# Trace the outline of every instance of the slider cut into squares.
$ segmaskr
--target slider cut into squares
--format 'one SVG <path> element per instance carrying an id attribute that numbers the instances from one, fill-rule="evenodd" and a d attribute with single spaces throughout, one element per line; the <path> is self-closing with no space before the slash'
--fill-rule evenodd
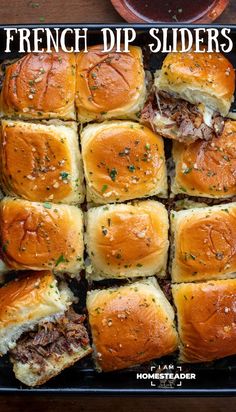
<path id="1" fill-rule="evenodd" d="M 94 280 L 110 278 L 124 278 L 155 275 L 164 276 L 166 272 L 166 268 L 168 248 L 168 214 L 166 209 L 161 203 L 154 201 L 143 201 L 135 204 L 109 205 L 90 209 L 87 214 L 87 229 L 86 236 L 87 248 L 91 263 L 87 268 L 87 275 Z"/>
<path id="2" fill-rule="evenodd" d="M 82 165 L 79 149 L 76 123 L 72 123 L 38 124 L 19 121 L 3 120 L 2 123 L 0 139 L 0 161 L 1 175 L 0 179 L 5 193 L 13 196 L 20 197 L 33 201 L 52 201 L 55 203 L 69 203 L 74 204 L 83 202 L 84 196 Z"/>
<path id="3" fill-rule="evenodd" d="M 84 248 L 83 239 L 83 216 L 81 211 L 77 206 L 59 205 L 46 202 L 42 203 L 31 202 L 24 200 L 9 198 L 4 198 L 0 203 L 0 241 L 2 258 L 4 262 L 10 269 L 19 270 L 28 269 L 37 270 L 50 269 L 59 272 L 67 272 L 77 276 L 83 266 L 83 252 Z"/>
<path id="4" fill-rule="evenodd" d="M 211 361 L 228 356 L 236 354 L 236 325 L 235 318 L 236 296 L 236 279 L 212 281 L 197 284 L 191 283 L 181 284 L 172 286 L 174 301 L 177 309 L 178 321 L 178 330 L 180 338 L 180 360 L 184 362 L 204 362 Z"/>
<path id="5" fill-rule="evenodd" d="M 230 203 L 224 205 L 191 209 L 177 212 L 172 211 L 171 216 L 172 244 L 172 282 L 183 282 L 203 280 L 220 279 L 231 277 L 235 277 L 236 269 L 236 203 Z"/>
<path id="6" fill-rule="evenodd" d="M 119 53 L 114 50 L 108 53 L 102 52 L 103 46 L 97 45 L 89 48 L 88 52 L 82 52 L 77 55 L 77 75 L 76 98 L 76 103 L 79 121 L 83 123 L 95 120 L 101 120 L 114 118 L 137 119 L 138 115 L 144 104 L 146 97 L 146 89 L 145 74 L 143 66 L 142 50 L 139 47 L 131 46 L 128 53 L 122 52 Z"/>
<path id="7" fill-rule="evenodd" d="M 102 204 L 116 202 L 120 202 L 131 199 L 140 198 L 156 195 L 162 197 L 166 197 L 167 193 L 167 181 L 163 140 L 149 129 L 135 122 L 119 121 L 113 121 L 100 124 L 95 124 L 85 127 L 81 135 L 82 151 L 82 155 L 87 186 L 87 199 Z"/>
<path id="8" fill-rule="evenodd" d="M 235 172 L 236 166 L 236 121 L 228 120 L 225 124 L 224 130 L 222 134 L 208 141 L 198 140 L 194 143 L 188 146 L 181 143 L 175 142 L 173 150 L 173 158 L 175 162 L 175 176 L 172 185 L 172 191 L 174 194 L 183 193 L 193 196 L 198 196 L 212 198 L 228 198 L 236 195 L 236 176 Z"/>
<path id="9" fill-rule="evenodd" d="M 1 108 L 3 116 L 14 117 L 20 117 L 28 119 L 40 119 L 59 118 L 65 120 L 72 120 L 76 119 L 74 102 L 75 100 L 76 66 L 75 55 L 72 53 L 61 52 L 41 53 L 30 53 L 18 60 L 7 68 L 2 90 L 1 99 Z"/>
<path id="10" fill-rule="evenodd" d="M 137 365 L 147 361 L 167 355 L 175 351 L 178 344 L 177 334 L 174 322 L 174 312 L 172 307 L 161 290 L 155 278 L 148 279 L 121 287 L 99 290 L 95 290 L 88 292 L 87 301 L 87 305 L 95 352 L 95 360 L 98 369 L 104 371 L 111 371 L 125 368 Z"/>

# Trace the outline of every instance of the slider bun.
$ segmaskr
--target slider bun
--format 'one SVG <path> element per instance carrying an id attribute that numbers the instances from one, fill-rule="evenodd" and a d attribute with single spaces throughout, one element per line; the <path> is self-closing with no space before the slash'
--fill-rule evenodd
<path id="1" fill-rule="evenodd" d="M 142 276 L 150 276 L 156 274 L 164 277 L 166 267 L 168 247 L 168 227 L 169 227 L 167 210 L 161 203 L 154 201 L 143 201 L 133 205 L 129 204 L 111 205 L 105 207 L 91 208 L 87 214 L 87 228 L 86 239 L 88 252 L 91 262 L 91 266 L 87 268 L 87 275 L 94 280 L 98 280 L 108 278 L 122 278 Z"/>
<path id="2" fill-rule="evenodd" d="M 33 201 L 48 201 L 68 203 L 81 203 L 84 199 L 84 194 L 81 157 L 79 152 L 77 130 L 76 123 L 64 123 L 60 122 L 53 124 L 37 124 L 19 121 L 3 120 L 2 125 L 0 141 L 0 156 L 1 178 L 2 186 L 6 194 L 24 198 Z"/>
<path id="3" fill-rule="evenodd" d="M 226 116 L 234 99 L 235 81 L 235 73 L 232 65 L 222 54 L 214 52 L 210 53 L 204 52 L 196 53 L 192 50 L 186 53 L 169 53 L 163 63 L 161 70 L 156 72 L 155 77 L 155 85 L 158 90 L 162 90 L 172 94 L 179 98 L 186 100 L 193 104 L 197 104 L 202 103 L 215 111 L 219 112 L 222 116 Z"/>
<path id="4" fill-rule="evenodd" d="M 172 250 L 173 257 L 172 264 L 172 282 L 182 282 L 203 280 L 220 279 L 231 277 L 235 277 L 236 269 L 236 202 L 224 205 L 191 209 L 178 212 L 172 212 L 171 217 L 172 239 L 173 237 Z"/>
<path id="5" fill-rule="evenodd" d="M 88 292 L 87 299 L 87 305 L 89 316 L 89 320 L 92 332 L 94 347 L 96 351 L 95 356 L 96 363 L 99 370 L 110 371 L 134 366 L 153 359 L 158 358 L 173 352 L 176 350 L 178 340 L 174 322 L 174 313 L 173 309 L 158 285 L 155 278 L 151 278 L 121 287 L 101 290 L 95 290 Z"/>
<path id="6" fill-rule="evenodd" d="M 0 355 L 4 355 L 8 350 L 13 348 L 21 335 L 26 331 L 32 330 L 37 323 L 43 319 L 55 317 L 57 315 L 64 313 L 73 301 L 73 294 L 63 283 L 63 287 L 59 289 L 56 279 L 50 271 L 42 271 L 33 273 L 26 273 L 18 279 L 12 281 L 0 288 Z"/>
<path id="7" fill-rule="evenodd" d="M 102 52 L 103 48 L 100 44 L 89 48 L 88 53 L 81 52 L 77 56 L 77 90 L 76 103 L 79 121 L 83 123 L 95 120 L 101 120 L 114 118 L 137 119 L 137 114 L 143 107 L 146 97 L 145 73 L 143 68 L 142 51 L 140 47 L 131 46 L 128 53 L 117 53 L 114 51 L 107 53 Z"/>
<path id="8" fill-rule="evenodd" d="M 87 186 L 87 199 L 100 204 L 116 202 L 121 202 L 126 200 L 157 195 L 164 198 L 167 194 L 167 181 L 164 150 L 163 139 L 154 133 L 149 129 L 134 122 L 122 121 L 112 121 L 99 124 L 89 125 L 83 129 L 81 136 L 82 150 L 82 155 Z"/>
<path id="9" fill-rule="evenodd" d="M 26 385 L 32 387 L 44 384 L 46 382 L 59 374 L 65 369 L 73 365 L 82 358 L 90 354 L 93 350 L 89 347 L 83 348 L 74 349 L 74 352 L 71 354 L 64 353 L 59 356 L 53 353 L 49 356 L 48 360 L 44 360 L 46 364 L 44 369 L 40 368 L 40 366 L 33 362 L 23 364 L 22 362 L 16 361 L 11 359 L 13 365 L 13 370 L 15 374 L 16 378 Z"/>
<path id="10" fill-rule="evenodd" d="M 66 272 L 77 275 L 83 266 L 83 216 L 81 210 L 75 206 L 59 205 L 48 203 L 38 203 L 12 198 L 5 198 L 0 203 L 0 219 L 1 223 L 0 232 L 0 242 L 2 246 L 2 259 L 9 268 L 18 270 L 29 269 L 34 270 L 53 269 L 59 272 Z"/>
<path id="11" fill-rule="evenodd" d="M 74 105 L 75 95 L 75 82 L 76 78 L 75 71 L 76 65 L 74 53 L 65 53 L 61 51 L 58 53 L 54 52 L 50 53 L 45 52 L 36 54 L 32 53 L 28 54 L 11 65 L 7 67 L 5 79 L 3 83 L 1 98 L 2 114 L 11 117 L 20 117 L 28 119 L 39 119 L 58 118 L 66 120 L 73 120 L 76 118 Z"/>
<path id="12" fill-rule="evenodd" d="M 236 141 L 236 121 L 232 121 L 228 120 L 225 124 L 224 130 L 221 136 L 216 137 L 209 141 L 198 141 L 188 146 L 175 142 L 173 148 L 173 157 L 175 164 L 175 177 L 172 186 L 172 191 L 174 194 L 183 193 L 193 196 L 197 196 L 213 198 L 227 198 L 236 195 L 236 177 L 235 173 L 236 165 L 236 157 L 235 153 Z"/>
<path id="13" fill-rule="evenodd" d="M 184 362 L 204 362 L 211 361 L 228 356 L 236 354 L 236 328 L 235 317 L 236 295 L 236 279 L 227 279 L 229 280 L 213 281 L 195 284 L 189 283 L 171 286 L 178 316 L 178 329 L 181 343 L 180 348 L 180 360 Z"/>

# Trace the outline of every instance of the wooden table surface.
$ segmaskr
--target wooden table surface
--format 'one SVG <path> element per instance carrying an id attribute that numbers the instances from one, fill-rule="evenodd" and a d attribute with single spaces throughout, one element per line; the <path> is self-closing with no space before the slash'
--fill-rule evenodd
<path id="1" fill-rule="evenodd" d="M 91 23 L 95 22 L 106 23 L 121 23 L 125 21 L 120 17 L 111 4 L 109 0 L 40 0 L 36 1 L 22 0 L 0 0 L 0 23 L 4 24 L 11 23 L 78 23 Z M 217 23 L 236 23 L 236 0 L 230 0 L 230 4 L 224 13 L 217 21 Z"/>
<path id="2" fill-rule="evenodd" d="M 191 412 L 219 412 L 232 411 L 236 410 L 235 404 L 236 400 L 231 398 L 227 399 L 183 399 L 123 398 L 121 401 L 119 398 L 97 397 L 87 398 L 89 397 L 63 396 L 29 396 L 31 397 L 22 396 L 2 395 L 0 398 L 0 412 L 49 412 L 59 411 L 78 412 L 89 411 L 104 412 L 112 410 L 124 412 L 128 411 L 130 412 L 146 410 L 162 412 L 170 412 L 168 411 L 181 412 L 191 410 Z M 0 24 L 35 23 L 91 23 L 95 22 L 106 23 L 122 23 L 123 19 L 116 13 L 109 0 L 41 0 L 37 1 L 21 0 L 0 0 Z M 217 23 L 236 23 L 236 0 L 231 0 L 230 5 L 224 14 L 218 19 Z"/>

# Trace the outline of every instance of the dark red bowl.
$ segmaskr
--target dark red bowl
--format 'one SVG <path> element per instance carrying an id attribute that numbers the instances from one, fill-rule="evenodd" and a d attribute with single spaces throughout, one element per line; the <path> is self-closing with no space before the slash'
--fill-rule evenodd
<path id="1" fill-rule="evenodd" d="M 145 17 L 142 12 L 142 17 L 139 13 L 138 7 L 137 11 L 129 7 L 126 0 L 111 0 L 114 7 L 117 11 L 127 22 L 132 23 L 149 23 L 153 22 L 162 23 L 169 23 L 174 21 L 172 20 L 166 21 L 154 19 L 156 20 L 153 20 L 148 17 L 149 16 Z M 192 19 L 184 22 L 186 23 L 206 23 L 204 24 L 210 23 L 217 19 L 223 12 L 228 5 L 230 0 L 216 0 L 211 7 L 206 10 L 205 14 L 202 14 L 200 18 L 198 17 Z M 180 14 L 178 20 L 179 24 L 184 21 L 181 18 Z M 196 1 L 198 0 L 191 0 Z M 160 6 L 161 8 L 161 3 Z"/>

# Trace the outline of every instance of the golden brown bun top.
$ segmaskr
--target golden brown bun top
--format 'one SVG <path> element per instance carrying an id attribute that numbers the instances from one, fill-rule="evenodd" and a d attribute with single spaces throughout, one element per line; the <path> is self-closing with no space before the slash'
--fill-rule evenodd
<path id="1" fill-rule="evenodd" d="M 185 53 L 178 52 L 176 53 L 169 53 L 163 63 L 162 70 L 164 73 L 170 84 L 186 84 L 189 86 L 193 85 L 193 89 L 198 88 L 203 90 L 203 92 L 208 89 L 219 98 L 231 101 L 235 88 L 235 73 L 232 64 L 222 54 L 214 52 L 210 53 L 204 52 L 196 53 L 192 50 Z"/>
<path id="2" fill-rule="evenodd" d="M 222 54 L 214 52 L 210 53 L 204 52 L 204 46 L 202 46 L 202 52 L 194 53 L 194 48 L 185 53 L 177 52 L 168 54 L 164 60 L 162 68 L 155 73 L 155 84 L 158 90 L 162 90 L 172 94 L 172 95 L 196 105 L 202 104 L 214 111 L 219 112 L 222 116 L 226 116 L 229 112 L 231 104 L 234 99 L 235 81 L 235 73 L 232 64 Z"/>
<path id="3" fill-rule="evenodd" d="M 177 227 L 177 233 L 175 241 L 176 265 L 178 266 L 182 281 L 191 279 L 196 280 L 206 278 L 212 278 L 222 276 L 226 273 L 234 273 L 236 270 L 236 255 L 235 251 L 236 243 L 236 203 L 219 206 L 221 207 L 216 206 L 212 208 L 192 209 L 192 212 L 188 211 L 187 213 L 183 212 L 183 216 L 179 222 L 177 215 L 174 220 Z"/>
<path id="4" fill-rule="evenodd" d="M 69 114 L 74 109 L 75 89 L 75 71 L 76 67 L 74 54 L 66 53 L 61 51 L 58 53 L 54 52 L 50 53 L 41 53 L 35 54 L 31 52 L 11 65 L 7 69 L 2 91 L 2 98 L 3 112 L 10 115 L 12 114 L 38 118 L 47 117 L 75 118 Z"/>
<path id="5" fill-rule="evenodd" d="M 189 362 L 194 362 L 209 361 L 231 355 L 236 354 L 236 325 L 235 316 L 236 294 L 236 279 L 228 279 L 230 280 L 213 281 L 195 284 L 191 283 L 172 286 L 174 301 L 177 308 L 180 337 L 183 345 L 181 353 L 181 360 Z"/>
<path id="6" fill-rule="evenodd" d="M 129 47 L 130 53 L 118 53 L 114 51 L 107 53 L 103 53 L 101 44 L 96 46 L 90 47 L 88 53 L 82 52 L 78 54 L 77 61 L 77 105 L 79 112 L 85 110 L 92 113 L 101 114 L 127 105 L 133 101 L 137 96 L 137 91 L 143 87 L 144 79 L 144 74 L 142 64 L 141 49 L 137 47 Z"/>
<path id="7" fill-rule="evenodd" d="M 41 201 L 53 199 L 55 203 L 63 199 L 71 193 L 71 186 L 70 179 L 66 183 L 62 176 L 70 176 L 71 170 L 71 156 L 68 145 L 62 135 L 58 136 L 57 130 L 47 126 L 35 125 L 24 122 L 19 122 L 3 121 L 1 131 L 1 151 L 0 155 L 1 163 L 1 178 L 4 188 L 7 193 L 17 195 L 33 201 Z"/>
<path id="8" fill-rule="evenodd" d="M 55 279 L 51 271 L 42 271 L 40 272 L 25 272 L 24 275 L 17 279 L 12 281 L 0 288 L 0 329 L 5 328 L 14 323 L 21 325 L 21 322 L 32 321 L 36 318 L 40 318 L 51 314 L 54 305 L 54 313 L 57 305 L 50 301 L 48 297 L 48 292 L 52 288 L 51 292 L 54 296 L 54 291 L 56 287 L 55 283 Z M 61 310 L 59 305 L 57 311 Z M 24 312 L 24 307 L 26 311 Z"/>
<path id="9" fill-rule="evenodd" d="M 117 270 L 122 271 L 122 267 L 130 268 L 141 267 L 145 265 L 155 264 L 157 260 L 161 258 L 165 253 L 167 241 L 168 223 L 165 209 L 163 205 L 156 202 L 149 201 L 141 202 L 136 205 L 118 205 L 105 211 L 100 216 L 95 226 L 91 226 L 93 242 L 91 246 L 92 249 L 102 262 L 113 268 L 117 267 Z"/>
<path id="10" fill-rule="evenodd" d="M 165 300 L 164 296 L 159 299 L 154 285 L 152 285 L 151 280 L 137 282 L 128 286 L 125 286 L 117 289 L 109 289 L 110 290 L 94 291 L 88 296 L 87 306 L 89 311 L 89 320 L 93 334 L 93 341 L 97 352 L 97 361 L 99 365 L 105 371 L 120 369 L 134 365 L 162 356 L 176 350 L 177 338 L 173 321 L 174 320 L 174 314 L 172 314 L 172 309 L 167 302 L 163 304 L 161 301 L 161 299 Z M 167 311 L 165 310 L 165 305 L 166 303 L 169 305 Z M 170 309 L 170 313 L 168 311 Z"/>
<path id="11" fill-rule="evenodd" d="M 146 196 L 157 187 L 159 182 L 163 179 L 164 159 L 164 147 L 162 138 L 154 133 L 148 128 L 133 122 L 120 122 L 110 122 L 104 123 L 99 126 L 89 126 L 84 129 L 84 139 L 82 136 L 83 156 L 87 178 L 92 182 L 91 185 L 98 196 L 108 201 L 119 199 L 124 200 Z M 91 129 L 93 138 L 87 138 Z"/>
<path id="12" fill-rule="evenodd" d="M 2 259 L 10 268 L 19 269 L 46 269 L 55 268 L 59 270 L 65 269 L 77 259 L 82 259 L 83 250 L 82 233 L 82 223 L 78 223 L 78 219 L 82 220 L 80 210 L 73 206 L 58 205 L 47 203 L 35 203 L 23 200 L 6 198 L 0 202 L 0 218 L 1 224 L 0 231 L 0 235 Z"/>
<path id="13" fill-rule="evenodd" d="M 236 168 L 236 121 L 232 121 L 228 120 L 225 124 L 224 131 L 220 137 L 216 137 L 209 141 L 205 141 L 199 140 L 189 146 L 185 146 L 180 143 L 175 143 L 174 152 L 178 160 L 176 171 L 178 185 L 182 187 L 193 195 L 198 195 L 197 192 L 217 198 L 235 195 L 236 191 L 236 176 L 235 172 Z"/>

